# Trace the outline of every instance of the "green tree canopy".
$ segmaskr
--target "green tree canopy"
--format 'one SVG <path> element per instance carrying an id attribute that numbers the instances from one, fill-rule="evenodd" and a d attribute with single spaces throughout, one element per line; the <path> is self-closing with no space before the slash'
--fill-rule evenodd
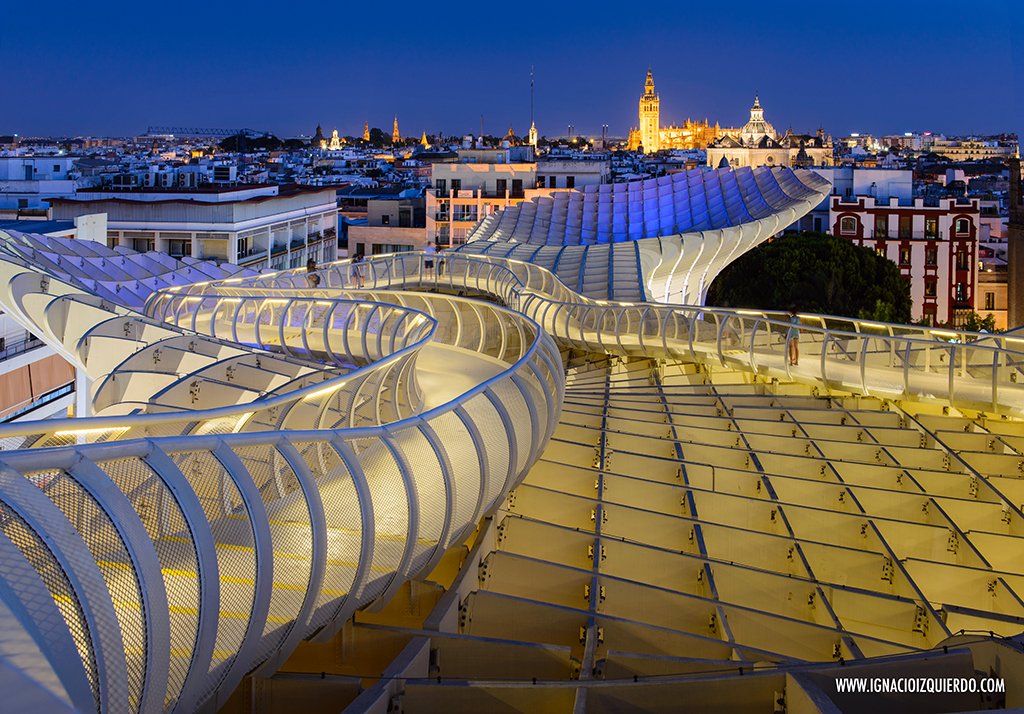
<path id="1" fill-rule="evenodd" d="M 722 271 L 710 287 L 706 301 L 708 305 L 775 310 L 786 310 L 792 303 L 801 311 L 909 324 L 911 317 L 911 302 L 908 283 L 901 275 L 896 264 L 868 248 L 856 246 L 851 241 L 826 234 L 807 232 L 776 238 L 746 253 Z"/>
<path id="2" fill-rule="evenodd" d="M 382 148 L 385 146 L 391 146 L 392 142 L 391 134 L 386 133 L 380 128 L 375 127 L 370 129 L 370 134 L 369 145 L 375 148 Z"/>
<path id="3" fill-rule="evenodd" d="M 277 137 L 270 135 L 259 137 L 247 137 L 243 134 L 238 134 L 226 138 L 218 144 L 219 148 L 223 151 L 232 153 L 245 151 L 248 152 L 260 150 L 267 150 L 272 151 L 277 149 L 281 146 L 281 142 Z"/>

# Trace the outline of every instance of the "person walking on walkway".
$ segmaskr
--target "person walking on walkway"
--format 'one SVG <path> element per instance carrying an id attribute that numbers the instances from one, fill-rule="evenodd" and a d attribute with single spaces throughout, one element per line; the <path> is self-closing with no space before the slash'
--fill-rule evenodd
<path id="1" fill-rule="evenodd" d="M 307 282 L 310 288 L 316 288 L 320 284 L 321 278 L 316 272 L 317 268 L 316 260 L 311 256 L 306 263 Z"/>
<path id="2" fill-rule="evenodd" d="M 429 279 L 434 277 L 434 268 L 436 249 L 436 244 L 428 242 L 425 248 L 426 257 L 424 259 L 424 266 L 426 275 Z"/>
<path id="3" fill-rule="evenodd" d="M 787 333 L 788 355 L 789 359 L 788 364 L 791 366 L 798 365 L 799 355 L 799 331 L 800 319 L 795 305 L 790 305 L 789 310 L 789 321 L 792 325 L 789 329 Z"/>
<path id="4" fill-rule="evenodd" d="M 364 279 L 362 269 L 363 254 L 357 253 L 350 263 L 349 272 L 350 278 L 354 288 L 357 280 L 359 289 L 364 288 Z"/>

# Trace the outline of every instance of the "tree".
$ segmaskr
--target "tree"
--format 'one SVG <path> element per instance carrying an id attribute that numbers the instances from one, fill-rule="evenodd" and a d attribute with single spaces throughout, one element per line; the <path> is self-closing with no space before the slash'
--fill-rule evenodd
<path id="1" fill-rule="evenodd" d="M 995 315 L 990 313 L 983 317 L 973 310 L 966 316 L 961 329 L 965 331 L 976 332 L 986 331 L 992 333 L 1002 331 L 996 329 Z"/>
<path id="2" fill-rule="evenodd" d="M 282 145 L 282 148 L 289 151 L 293 151 L 300 150 L 306 147 L 306 143 L 301 140 L 296 138 L 286 140 Z"/>
<path id="3" fill-rule="evenodd" d="M 281 146 L 281 142 L 276 136 L 270 135 L 254 138 L 247 137 L 241 133 L 228 137 L 220 142 L 218 146 L 222 151 L 231 153 L 248 152 L 259 150 L 266 150 L 271 151 L 275 150 Z"/>
<path id="4" fill-rule="evenodd" d="M 392 142 L 391 136 L 379 128 L 375 127 L 370 129 L 370 136 L 369 143 L 374 148 L 382 148 L 385 146 L 390 146 Z"/>
<path id="5" fill-rule="evenodd" d="M 868 248 L 856 246 L 848 240 L 821 233 L 806 232 L 802 234 L 790 234 L 763 244 L 745 254 L 723 270 L 710 287 L 706 301 L 708 305 L 784 310 L 794 303 L 800 311 L 853 317 L 890 322 L 909 323 L 912 305 L 908 285 L 896 264 Z"/>

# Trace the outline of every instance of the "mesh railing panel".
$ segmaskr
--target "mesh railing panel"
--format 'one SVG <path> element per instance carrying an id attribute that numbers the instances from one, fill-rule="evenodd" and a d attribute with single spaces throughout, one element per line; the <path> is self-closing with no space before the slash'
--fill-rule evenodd
<path id="1" fill-rule="evenodd" d="M 406 483 L 395 457 L 380 438 L 356 440 L 352 443 L 367 478 L 373 501 L 375 532 L 374 554 L 371 569 L 371 575 L 364 590 L 357 594 L 361 600 L 371 600 L 383 593 L 401 562 L 409 536 L 409 499 Z"/>
<path id="2" fill-rule="evenodd" d="M 141 706 L 147 663 L 147 632 L 143 600 L 139 582 L 129 552 L 107 513 L 80 483 L 63 470 L 27 473 L 26 477 L 40 489 L 61 511 L 81 536 L 100 569 L 110 594 L 121 631 L 127 657 L 129 704 L 135 712 Z"/>
<path id="3" fill-rule="evenodd" d="M 143 460 L 132 458 L 98 463 L 118 488 L 127 496 L 150 536 L 159 561 L 167 594 L 170 621 L 171 654 L 165 703 L 169 709 L 178 698 L 190 670 L 198 636 L 198 621 L 200 581 L 194 539 L 180 506 L 169 488 Z"/>
<path id="4" fill-rule="evenodd" d="M 307 442 L 295 444 L 313 474 L 318 474 L 316 481 L 323 503 L 327 528 L 328 548 L 323 586 L 317 598 L 316 606 L 306 634 L 311 635 L 334 619 L 350 595 L 360 554 L 363 531 L 360 509 L 352 507 L 359 501 L 351 473 L 333 446 L 326 442 Z"/>
<path id="5" fill-rule="evenodd" d="M 215 543 L 220 579 L 221 609 L 214 654 L 207 679 L 200 693 L 200 702 L 212 695 L 228 673 L 229 668 L 244 640 L 255 601 L 256 567 L 254 530 L 239 490 L 221 463 L 208 450 L 175 454 L 172 458 L 197 495 L 207 515 Z"/>
<path id="6" fill-rule="evenodd" d="M 257 485 L 266 506 L 273 546 L 273 585 L 271 595 L 270 614 L 252 665 L 262 662 L 280 647 L 300 612 L 310 583 L 311 564 L 309 556 L 309 544 L 312 539 L 311 523 L 312 519 L 306 499 L 293 470 L 278 450 L 270 446 L 257 446 L 234 449 Z"/>
<path id="7" fill-rule="evenodd" d="M 4 501 L 0 498 L 0 527 L 35 570 L 51 594 L 76 644 L 92 690 L 96 711 L 100 711 L 101 695 L 97 664 L 89 627 L 77 595 L 58 561 L 38 533 Z"/>
<path id="8" fill-rule="evenodd" d="M 480 464 L 476 446 L 467 428 L 457 414 L 449 412 L 438 416 L 430 421 L 430 426 L 436 433 L 442 444 L 454 474 L 458 474 L 459 478 L 453 484 L 453 524 L 467 524 L 471 522 L 480 496 Z M 447 547 L 451 544 L 450 540 L 442 546 Z M 454 528 L 450 537 L 456 535 Z"/>
<path id="9" fill-rule="evenodd" d="M 483 445 L 488 455 L 489 475 L 488 473 L 484 502 L 488 504 L 494 502 L 505 485 L 510 459 L 509 444 L 504 423 L 495 408 L 485 396 L 481 395 L 464 404 L 465 410 L 474 421 L 484 443 Z"/>
<path id="10" fill-rule="evenodd" d="M 437 548 L 444 529 L 447 510 L 447 490 L 438 455 L 423 433 L 418 429 L 408 429 L 399 433 L 396 438 L 405 460 L 413 474 L 414 497 L 419 502 L 419 526 L 415 536 L 410 572 L 417 572 L 425 565 Z"/>

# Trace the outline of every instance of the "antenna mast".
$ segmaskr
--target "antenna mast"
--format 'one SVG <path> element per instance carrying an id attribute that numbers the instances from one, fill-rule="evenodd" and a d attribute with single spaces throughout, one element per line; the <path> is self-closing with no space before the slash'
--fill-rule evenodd
<path id="1" fill-rule="evenodd" d="M 535 67 L 531 66 L 531 125 L 534 125 L 534 68 Z"/>

